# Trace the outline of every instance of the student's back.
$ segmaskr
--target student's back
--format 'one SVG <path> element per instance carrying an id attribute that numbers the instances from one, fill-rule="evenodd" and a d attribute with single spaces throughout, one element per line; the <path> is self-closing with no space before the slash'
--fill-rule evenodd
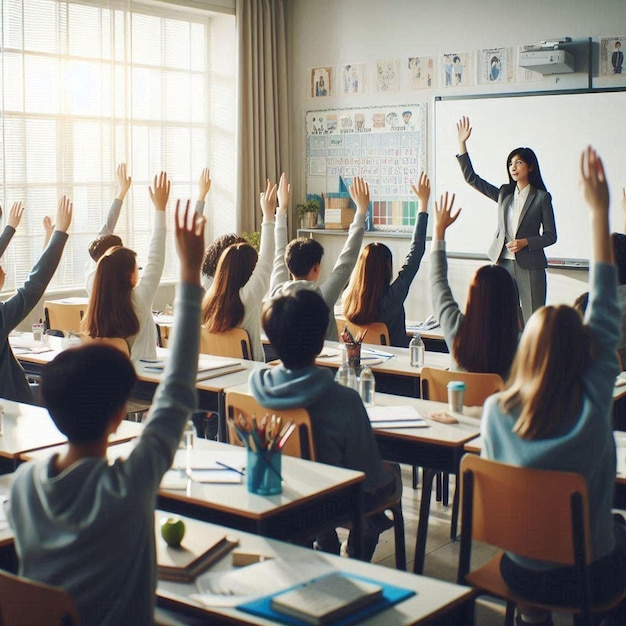
<path id="1" fill-rule="evenodd" d="M 189 237 L 190 230 L 177 231 L 178 249 L 186 252 L 181 255 L 181 279 L 176 302 L 175 331 L 170 356 L 163 380 L 156 392 L 149 420 L 134 449 L 126 460 L 109 465 L 106 460 L 106 439 L 124 417 L 124 403 L 136 379 L 132 365 L 120 351 L 108 346 L 91 344 L 64 352 L 43 369 L 42 390 L 51 414 L 62 431 L 67 432 L 70 443 L 67 453 L 23 465 L 18 469 L 11 492 L 10 522 L 14 530 L 21 575 L 67 589 L 79 609 L 83 626 L 152 624 L 156 581 L 154 522 L 155 494 L 162 477 L 171 464 L 184 424 L 196 405 L 195 377 L 197 366 L 201 288 L 199 282 L 199 270 L 204 246 L 201 234 L 203 220 L 199 218 L 194 236 Z"/>

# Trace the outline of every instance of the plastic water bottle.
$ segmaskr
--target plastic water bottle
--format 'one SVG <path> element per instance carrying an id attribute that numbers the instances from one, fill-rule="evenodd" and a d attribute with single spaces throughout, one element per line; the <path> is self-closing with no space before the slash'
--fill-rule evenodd
<path id="1" fill-rule="evenodd" d="M 362 369 L 359 379 L 359 392 L 363 402 L 366 407 L 372 407 L 375 403 L 375 377 L 369 366 L 365 365 Z"/>
<path id="2" fill-rule="evenodd" d="M 179 447 L 185 450 L 185 463 L 187 474 L 191 473 L 192 465 L 192 461 L 191 457 L 195 439 L 196 432 L 195 427 L 192 421 L 188 420 L 185 425 Z"/>
<path id="3" fill-rule="evenodd" d="M 410 366 L 418 368 L 424 366 L 425 351 L 425 347 L 423 341 L 420 336 L 419 333 L 415 333 L 409 345 Z"/>
<path id="4" fill-rule="evenodd" d="M 357 390 L 357 379 L 356 374 L 353 368 L 346 363 L 342 363 L 338 369 L 335 377 L 335 381 L 342 385 Z"/>

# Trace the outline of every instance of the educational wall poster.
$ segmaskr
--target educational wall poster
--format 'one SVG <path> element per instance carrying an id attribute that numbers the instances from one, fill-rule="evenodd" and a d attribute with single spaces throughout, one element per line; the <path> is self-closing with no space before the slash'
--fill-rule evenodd
<path id="1" fill-rule="evenodd" d="M 364 63 L 360 64 L 348 64 L 340 66 L 339 70 L 341 95 L 362 95 L 367 93 L 367 83 L 368 65 Z"/>
<path id="2" fill-rule="evenodd" d="M 408 57 L 405 61 L 405 73 L 406 79 L 405 81 L 406 89 L 410 90 L 427 89 L 435 86 L 435 76 L 434 57 Z"/>
<path id="3" fill-rule="evenodd" d="M 517 80 L 520 82 L 531 82 L 542 81 L 544 77 L 541 73 L 533 71 L 523 67 L 519 66 L 518 62 L 517 73 Z M 519 58 L 519 53 L 530 50 L 537 48 L 533 45 L 518 45 L 518 60 Z"/>
<path id="4" fill-rule="evenodd" d="M 386 60 L 378 60 L 375 64 L 375 71 L 374 80 L 377 93 L 391 93 L 400 91 L 400 66 L 401 62 L 400 59 L 388 59 Z"/>
<path id="5" fill-rule="evenodd" d="M 451 52 L 441 55 L 441 70 L 442 76 L 441 85 L 445 88 L 454 88 L 470 86 L 474 84 L 474 55 L 470 52 Z"/>
<path id="6" fill-rule="evenodd" d="M 619 77 L 623 74 L 626 74 L 626 67 L 624 67 L 624 55 L 626 47 L 626 35 L 618 36 L 600 38 L 600 76 L 608 76 Z"/>
<path id="7" fill-rule="evenodd" d="M 514 81 L 515 77 L 515 60 L 513 47 L 502 47 L 500 48 L 481 49 L 479 53 L 478 80 L 479 84 L 510 83 Z"/>
<path id="8" fill-rule="evenodd" d="M 354 176 L 361 176 L 369 183 L 371 199 L 369 229 L 409 231 L 414 224 L 417 211 L 417 199 L 412 192 L 411 183 L 417 183 L 420 171 L 427 171 L 427 103 L 415 103 L 404 105 L 310 111 L 306 115 L 306 185 L 307 199 L 318 199 L 323 205 L 330 196 L 344 196 Z"/>
<path id="9" fill-rule="evenodd" d="M 310 97 L 314 98 L 330 96 L 333 95 L 333 68 L 329 66 L 313 68 L 310 71 Z"/>

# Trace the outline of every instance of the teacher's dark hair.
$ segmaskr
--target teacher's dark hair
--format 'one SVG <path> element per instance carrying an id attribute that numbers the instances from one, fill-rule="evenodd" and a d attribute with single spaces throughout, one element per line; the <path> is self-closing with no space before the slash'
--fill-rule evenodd
<path id="1" fill-rule="evenodd" d="M 518 298 L 517 289 L 513 279 L 507 270 L 497 265 L 488 265 L 477 269 L 469 288 L 465 316 L 454 339 L 452 353 L 457 363 L 466 371 L 481 373 L 497 373 L 505 380 L 509 373 L 516 351 L 519 337 Z"/>
<path id="2" fill-rule="evenodd" d="M 547 190 L 542 178 L 537 157 L 533 150 L 527 147 L 518 147 L 510 152 L 506 161 L 506 168 L 510 186 L 515 187 L 516 183 L 511 176 L 509 169 L 509 165 L 514 156 L 517 156 L 529 166 L 529 182 L 533 188 L 545 191 Z"/>

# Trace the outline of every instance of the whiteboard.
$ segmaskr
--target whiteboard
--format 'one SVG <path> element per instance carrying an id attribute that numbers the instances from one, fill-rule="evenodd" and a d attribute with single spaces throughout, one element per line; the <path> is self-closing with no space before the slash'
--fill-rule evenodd
<path id="1" fill-rule="evenodd" d="M 505 159 L 515 147 L 528 146 L 537 154 L 543 180 L 553 199 L 558 241 L 545 250 L 548 259 L 574 266 L 589 261 L 591 251 L 588 214 L 579 189 L 579 160 L 582 151 L 589 143 L 598 151 L 604 163 L 611 194 L 611 231 L 623 232 L 624 226 L 621 206 L 622 190 L 626 183 L 626 145 L 624 130 L 626 123 L 626 91 L 604 91 L 477 98 L 438 99 L 435 104 L 435 177 L 436 199 L 445 191 L 456 192 L 455 206 L 464 208 L 461 217 L 446 231 L 447 249 L 452 254 L 485 255 L 497 227 L 497 204 L 472 188 L 465 182 L 456 159 L 458 148 L 456 122 L 464 115 L 469 116 L 473 132 L 466 145 L 475 170 L 479 176 L 498 187 L 508 181 Z"/>

